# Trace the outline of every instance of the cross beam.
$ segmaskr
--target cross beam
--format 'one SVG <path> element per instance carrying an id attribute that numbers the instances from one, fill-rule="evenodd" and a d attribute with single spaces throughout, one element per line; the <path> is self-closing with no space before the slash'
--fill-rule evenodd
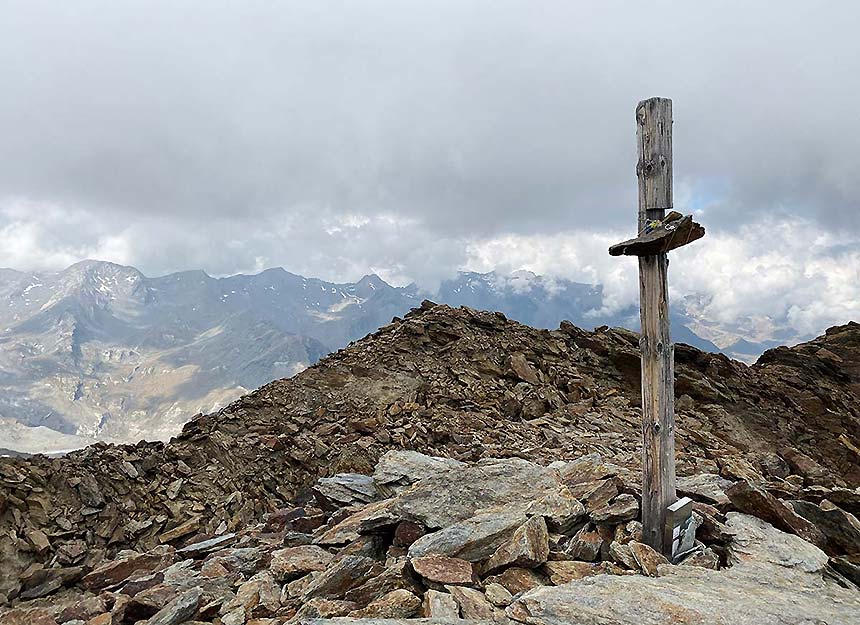
<path id="1" fill-rule="evenodd" d="M 638 156 L 637 173 L 639 194 L 638 237 L 612 246 L 609 253 L 613 255 L 633 255 L 639 257 L 640 298 L 643 464 L 642 508 L 643 540 L 660 553 L 672 558 L 672 526 L 667 523 L 668 509 L 677 499 L 675 483 L 674 408 L 674 348 L 670 336 L 667 281 L 668 252 L 704 236 L 704 229 L 689 216 L 684 216 L 672 210 L 672 101 L 664 98 L 652 98 L 639 103 L 636 110 Z"/>

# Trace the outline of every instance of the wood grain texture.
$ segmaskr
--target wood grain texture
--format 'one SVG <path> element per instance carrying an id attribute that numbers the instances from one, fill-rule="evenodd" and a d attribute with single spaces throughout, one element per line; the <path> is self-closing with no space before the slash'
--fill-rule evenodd
<path id="1" fill-rule="evenodd" d="M 643 540 L 657 551 L 671 557 L 671 533 L 666 528 L 666 507 L 676 500 L 675 479 L 674 418 L 674 348 L 670 336 L 667 279 L 668 259 L 665 253 L 639 257 L 642 379 L 643 479 L 642 504 Z M 636 110 L 639 159 L 637 169 L 639 192 L 639 229 L 640 233 L 647 220 L 662 219 L 672 206 L 672 114 L 671 99 L 653 98 L 639 103 Z"/>
<path id="2" fill-rule="evenodd" d="M 639 184 L 639 209 L 638 232 L 641 233 L 647 220 L 664 218 L 666 210 L 672 209 L 672 103 L 670 99 L 660 98 L 652 98 L 639 103 L 636 109 L 638 154 L 637 173 Z"/>

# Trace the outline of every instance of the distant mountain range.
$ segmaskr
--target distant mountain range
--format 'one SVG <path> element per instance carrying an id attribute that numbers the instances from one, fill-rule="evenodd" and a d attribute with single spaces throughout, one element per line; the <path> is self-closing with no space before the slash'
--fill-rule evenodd
<path id="1" fill-rule="evenodd" d="M 101 261 L 83 261 L 59 272 L 23 272 L 0 268 L 0 448 L 26 452 L 51 452 L 78 447 L 99 440 L 118 442 L 169 438 L 195 413 L 213 411 L 246 391 L 278 378 L 291 376 L 329 353 L 377 329 L 429 297 L 437 302 L 498 311 L 534 327 L 556 328 L 564 318 L 584 328 L 607 325 L 639 326 L 635 307 L 610 316 L 598 314 L 603 304 L 603 288 L 519 272 L 507 275 L 464 272 L 440 285 L 437 293 L 423 293 L 417 286 L 393 287 L 374 274 L 353 283 L 339 284 L 296 275 L 277 267 L 257 274 L 214 278 L 201 271 L 187 271 L 150 279 L 134 268 Z M 720 348 L 694 333 L 689 327 L 709 328 L 707 323 L 679 310 L 672 310 L 674 339 L 713 352 Z M 770 345 L 740 341 L 738 349 L 729 344 L 729 354 L 754 357 Z"/>

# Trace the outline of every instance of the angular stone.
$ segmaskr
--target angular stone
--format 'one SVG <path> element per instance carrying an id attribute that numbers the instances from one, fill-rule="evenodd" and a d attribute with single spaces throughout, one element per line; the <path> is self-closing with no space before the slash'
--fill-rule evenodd
<path id="1" fill-rule="evenodd" d="M 485 585 L 484 592 L 487 599 L 490 603 L 497 607 L 507 607 L 513 599 L 513 595 L 503 586 L 500 584 L 492 582 Z"/>
<path id="2" fill-rule="evenodd" d="M 629 545 L 630 550 L 638 565 L 640 570 L 646 575 L 655 578 L 658 574 L 658 566 L 663 565 L 668 565 L 669 561 L 662 555 L 649 546 L 643 543 L 632 541 Z"/>
<path id="3" fill-rule="evenodd" d="M 393 545 L 396 547 L 407 548 L 426 533 L 424 527 L 417 523 L 409 521 L 402 521 L 396 527 L 394 536 Z"/>
<path id="4" fill-rule="evenodd" d="M 549 581 L 535 570 L 512 567 L 497 575 L 490 576 L 485 579 L 485 584 L 490 583 L 498 583 L 509 591 L 512 595 L 516 595 L 520 593 L 545 584 Z"/>
<path id="5" fill-rule="evenodd" d="M 589 511 L 606 506 L 615 497 L 619 494 L 619 490 L 617 482 L 613 479 L 605 479 L 578 483 L 570 486 L 569 491 L 575 497 L 584 503 L 587 511 Z"/>
<path id="6" fill-rule="evenodd" d="M 398 589 L 387 594 L 374 601 L 364 608 L 348 613 L 351 618 L 370 618 L 407 619 L 418 613 L 421 608 L 421 600 L 417 596 L 405 589 Z"/>
<path id="7" fill-rule="evenodd" d="M 609 557 L 617 563 L 628 569 L 635 570 L 633 571 L 641 569 L 631 549 L 631 543 L 622 544 L 614 540 L 610 545 L 608 551 Z"/>
<path id="8" fill-rule="evenodd" d="M 524 512 L 530 516 L 539 515 L 545 518 L 548 531 L 564 534 L 569 532 L 586 518 L 586 507 L 563 485 L 557 490 L 540 496 L 525 508 Z"/>
<path id="9" fill-rule="evenodd" d="M 558 469 L 563 483 L 569 486 L 584 483 L 595 483 L 618 474 L 619 467 L 610 463 L 605 462 L 601 455 L 597 453 L 592 453 L 580 457 L 575 460 L 564 463 L 559 463 Z"/>
<path id="10" fill-rule="evenodd" d="M 65 623 L 69 621 L 76 620 L 86 621 L 100 613 L 107 611 L 107 607 L 104 598 L 97 596 L 83 598 L 75 603 L 63 608 L 56 619 L 58 623 Z"/>
<path id="11" fill-rule="evenodd" d="M 471 562 L 462 559 L 436 555 L 430 555 L 413 559 L 411 563 L 412 567 L 417 574 L 427 580 L 441 584 L 462 585 L 469 585 L 475 582 L 473 568 Z"/>
<path id="12" fill-rule="evenodd" d="M 542 516 L 533 516 L 515 531 L 513 535 L 498 548 L 484 566 L 484 572 L 489 573 L 503 567 L 515 566 L 525 568 L 534 568 L 546 562 L 549 555 L 549 540 L 547 526 Z"/>
<path id="13" fill-rule="evenodd" d="M 452 594 L 438 591 L 430 589 L 425 592 L 422 610 L 423 616 L 436 619 L 459 619 L 459 606 L 456 600 Z"/>
<path id="14" fill-rule="evenodd" d="M 686 557 L 680 564 L 682 566 L 695 566 L 715 570 L 720 569 L 720 560 L 719 556 L 714 550 L 709 547 L 705 547 L 694 552 Z"/>
<path id="15" fill-rule="evenodd" d="M 446 586 L 446 590 L 452 594 L 456 600 L 460 608 L 460 612 L 463 619 L 488 620 L 492 620 L 495 612 L 493 606 L 486 598 L 483 593 L 475 589 L 462 586 Z"/>
<path id="16" fill-rule="evenodd" d="M 125 580 L 136 571 L 150 572 L 163 561 L 161 556 L 149 554 L 136 554 L 124 558 L 112 561 L 97 568 L 81 579 L 81 586 L 91 590 L 105 588 Z"/>
<path id="17" fill-rule="evenodd" d="M 517 510 L 503 510 L 496 512 L 484 513 L 424 536 L 415 541 L 408 550 L 409 558 L 413 559 L 432 554 L 455 557 L 474 562 L 489 558 L 526 520 L 525 515 Z"/>
<path id="18" fill-rule="evenodd" d="M 227 533 L 213 538 L 188 545 L 177 550 L 178 554 L 188 557 L 197 558 L 209 553 L 228 546 L 234 543 L 238 539 L 237 534 L 233 533 Z"/>
<path id="19" fill-rule="evenodd" d="M 731 503 L 725 492 L 733 483 L 717 474 L 711 473 L 700 473 L 690 476 L 677 478 L 677 491 L 679 496 L 687 496 L 692 499 L 714 505 L 722 508 Z"/>
<path id="20" fill-rule="evenodd" d="M 465 464 L 456 460 L 425 455 L 415 451 L 407 450 L 392 450 L 387 452 L 380 458 L 373 475 L 373 479 L 377 487 L 385 496 L 390 497 L 397 494 L 412 484 L 420 480 L 431 478 L 452 468 L 464 468 Z"/>
<path id="21" fill-rule="evenodd" d="M 191 619 L 197 612 L 199 601 L 203 593 L 202 589 L 198 588 L 192 588 L 181 595 L 172 601 L 151 618 L 147 621 L 147 625 L 177 625 Z"/>
<path id="22" fill-rule="evenodd" d="M 357 604 L 350 601 L 333 600 L 316 597 L 304 602 L 294 616 L 287 623 L 305 623 L 307 618 L 328 618 L 345 616 L 357 608 Z"/>
<path id="23" fill-rule="evenodd" d="M 24 531 L 24 535 L 37 554 L 42 554 L 50 550 L 51 545 L 49 540 L 45 533 L 38 529 L 32 528 L 28 528 Z"/>
<path id="24" fill-rule="evenodd" d="M 596 560 L 604 544 L 604 540 L 596 530 L 587 526 L 581 529 L 570 541 L 564 550 L 572 559 L 577 560 L 592 562 Z"/>
<path id="25" fill-rule="evenodd" d="M 0 625 L 58 625 L 50 610 L 43 608 L 14 608 L 0 613 Z"/>
<path id="26" fill-rule="evenodd" d="M 860 588 L 860 556 L 839 556 L 841 557 L 831 558 L 830 565 L 839 573 L 855 584 Z"/>
<path id="27" fill-rule="evenodd" d="M 390 510 L 396 500 L 388 499 L 370 504 L 335 525 L 316 538 L 314 542 L 321 545 L 342 545 L 356 540 L 363 534 L 380 527 L 397 523 L 401 519 Z"/>
<path id="28" fill-rule="evenodd" d="M 536 369 L 529 363 L 524 354 L 519 351 L 510 355 L 510 365 L 511 369 L 518 378 L 523 381 L 532 384 L 540 384 L 540 380 Z"/>
<path id="29" fill-rule="evenodd" d="M 164 543 L 168 543 L 187 535 L 197 531 L 200 527 L 201 523 L 200 517 L 192 517 L 186 521 L 167 531 L 159 535 L 159 542 Z"/>
<path id="30" fill-rule="evenodd" d="M 445 528 L 476 515 L 482 510 L 506 506 L 523 509 L 546 495 L 556 492 L 563 487 L 557 471 L 517 458 L 480 460 L 473 465 L 452 468 L 430 479 L 419 481 L 395 500 L 391 510 L 402 519 L 416 521 L 430 529 Z"/>
<path id="31" fill-rule="evenodd" d="M 617 496 L 613 502 L 606 506 L 598 509 L 592 510 L 589 514 L 590 519 L 597 523 L 616 524 L 635 519 L 639 513 L 639 505 L 634 496 L 627 494 L 622 494 Z"/>
<path id="32" fill-rule="evenodd" d="M 168 585 L 158 585 L 136 593 L 127 603 L 124 610 L 123 617 L 131 622 L 149 619 L 166 606 L 178 596 L 179 592 L 175 587 Z"/>
<path id="33" fill-rule="evenodd" d="M 410 574 L 406 572 L 407 563 L 404 558 L 391 563 L 380 573 L 369 579 L 361 585 L 347 592 L 344 598 L 360 605 L 366 605 L 371 602 L 394 590 L 403 589 L 408 590 L 414 594 L 420 594 L 423 590 Z"/>
<path id="34" fill-rule="evenodd" d="M 745 481 L 740 481 L 728 489 L 726 493 L 734 506 L 740 511 L 759 517 L 781 530 L 793 533 L 817 546 L 822 547 L 826 545 L 826 540 L 822 532 L 814 525 L 802 517 L 762 488 L 754 486 Z"/>
<path id="35" fill-rule="evenodd" d="M 381 495 L 372 476 L 358 474 L 339 474 L 332 477 L 320 478 L 312 489 L 318 505 L 324 510 L 333 510 L 352 505 L 369 503 L 380 499 Z"/>
<path id="36" fill-rule="evenodd" d="M 326 569 L 335 557 L 323 548 L 315 545 L 305 545 L 273 551 L 270 566 L 270 571 L 276 580 L 283 582 L 295 579 L 313 571 L 322 571 Z"/>
<path id="37" fill-rule="evenodd" d="M 375 562 L 368 558 L 360 556 L 347 556 L 334 563 L 316 576 L 304 590 L 304 597 L 309 598 L 317 597 L 330 598 L 342 598 L 351 589 L 361 585 L 374 575 Z"/>
<path id="38" fill-rule="evenodd" d="M 810 457 L 796 449 L 786 448 L 779 453 L 789 465 L 793 471 L 803 476 L 807 479 L 807 483 L 812 483 L 828 487 L 841 487 L 845 485 L 843 481 L 835 476 L 827 469 Z"/>
<path id="39" fill-rule="evenodd" d="M 854 515 L 847 512 L 825 499 L 817 506 L 807 501 L 791 501 L 794 511 L 821 530 L 831 544 L 849 554 L 860 554 L 860 521 Z"/>
<path id="40" fill-rule="evenodd" d="M 43 582 L 22 592 L 19 596 L 20 599 L 29 600 L 47 596 L 53 593 L 63 586 L 63 579 L 59 576 L 51 576 Z"/>
<path id="41" fill-rule="evenodd" d="M 562 560 L 560 561 L 548 561 L 541 567 L 541 571 L 549 577 L 549 581 L 554 585 L 558 585 L 565 584 L 571 581 L 580 579 L 605 572 L 605 567 L 601 564 L 571 560 Z"/>

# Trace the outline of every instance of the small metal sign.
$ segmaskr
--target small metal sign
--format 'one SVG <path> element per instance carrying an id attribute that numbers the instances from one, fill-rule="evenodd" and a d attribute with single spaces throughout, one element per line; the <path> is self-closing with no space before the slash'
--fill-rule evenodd
<path id="1" fill-rule="evenodd" d="M 682 557 L 695 549 L 696 543 L 695 534 L 696 524 L 692 513 L 693 501 L 686 496 L 668 506 L 666 521 L 668 531 L 671 527 L 671 547 L 672 561 L 676 562 Z"/>

